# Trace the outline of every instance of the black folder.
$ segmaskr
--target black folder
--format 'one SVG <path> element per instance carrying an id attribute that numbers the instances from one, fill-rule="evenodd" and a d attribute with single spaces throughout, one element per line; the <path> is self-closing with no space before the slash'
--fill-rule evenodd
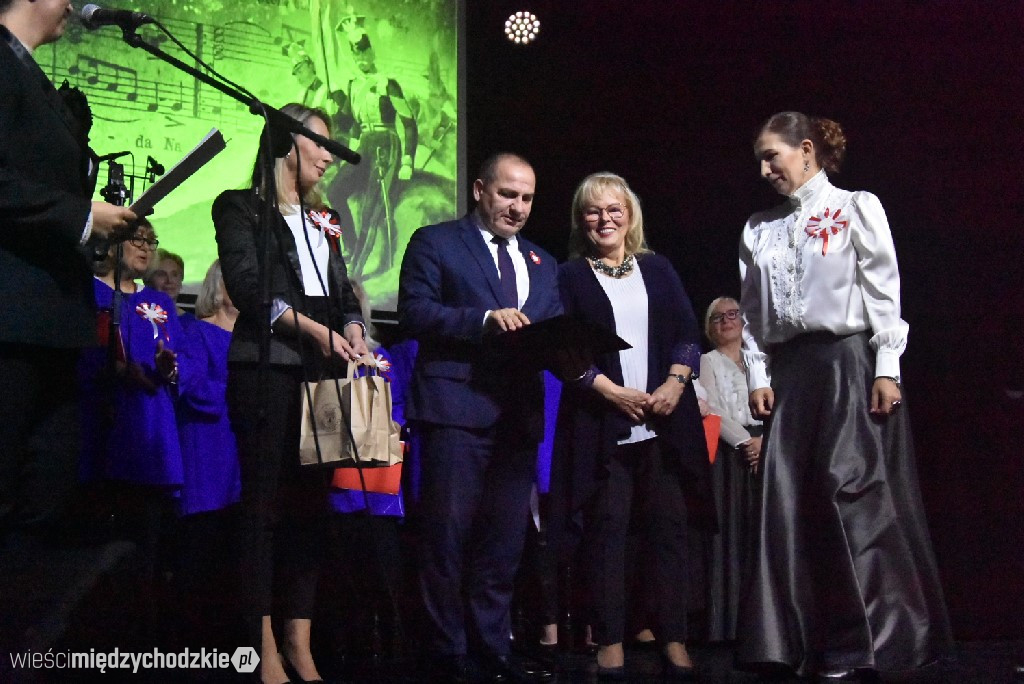
<path id="1" fill-rule="evenodd" d="M 599 354 L 627 349 L 632 347 L 611 330 L 599 324 L 561 315 L 524 326 L 518 330 L 500 333 L 489 337 L 488 342 L 494 351 L 521 364 L 556 371 L 558 353 L 563 350 L 574 350 L 584 355 L 595 357 Z"/>

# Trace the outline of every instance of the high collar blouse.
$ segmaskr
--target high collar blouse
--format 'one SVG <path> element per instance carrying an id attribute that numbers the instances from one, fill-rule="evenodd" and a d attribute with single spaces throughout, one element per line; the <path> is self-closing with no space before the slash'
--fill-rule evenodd
<path id="1" fill-rule="evenodd" d="M 906 346 L 909 325 L 900 318 L 900 280 L 893 242 L 885 212 L 877 196 L 865 191 L 852 192 L 834 187 L 822 170 L 777 207 L 752 215 L 744 227 L 740 247 L 741 307 L 744 319 L 744 355 L 751 390 L 769 386 L 768 352 L 771 345 L 781 343 L 806 332 L 823 331 L 844 335 L 871 330 L 871 344 L 876 352 L 875 374 L 899 378 L 899 359 Z"/>

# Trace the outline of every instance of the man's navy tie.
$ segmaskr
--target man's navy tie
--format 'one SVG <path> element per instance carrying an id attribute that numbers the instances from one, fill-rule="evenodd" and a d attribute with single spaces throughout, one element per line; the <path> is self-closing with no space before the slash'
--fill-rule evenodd
<path id="1" fill-rule="evenodd" d="M 508 249 L 508 239 L 494 235 L 491 240 L 497 247 L 497 255 L 501 296 L 501 308 L 518 308 L 518 295 L 514 265 Z"/>

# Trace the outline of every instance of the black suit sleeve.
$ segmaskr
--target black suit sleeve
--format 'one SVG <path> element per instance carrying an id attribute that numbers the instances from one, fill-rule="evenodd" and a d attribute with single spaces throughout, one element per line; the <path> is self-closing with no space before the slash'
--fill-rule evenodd
<path id="1" fill-rule="evenodd" d="M 0 157 L 0 212 L 7 235 L 0 236 L 4 243 L 43 239 L 49 235 L 76 245 L 80 242 L 91 208 L 91 202 L 85 193 L 70 192 L 56 183 L 45 183 L 30 179 L 20 169 L 32 166 L 51 167 L 50 150 L 57 141 L 44 139 L 28 141 L 21 138 L 27 123 L 38 122 L 40 109 L 46 109 L 41 89 L 25 83 L 24 68 L 6 45 L 0 43 Z M 68 136 L 69 145 L 75 145 L 74 140 Z M 23 156 L 18 159 L 11 158 L 16 154 Z"/>
<path id="2" fill-rule="evenodd" d="M 218 196 L 213 205 L 212 212 L 219 257 L 228 294 L 239 311 L 258 320 L 262 304 L 259 271 L 260 256 L 256 238 L 259 218 L 252 194 L 248 191 L 228 191 Z M 337 293 L 342 315 L 342 327 L 352 322 L 362 322 L 359 303 L 347 275 L 347 271 L 341 255 L 333 251 L 330 257 L 332 280 L 330 287 Z M 280 244 L 280 237 L 271 241 L 272 273 L 277 274 L 271 285 L 272 300 L 279 300 L 301 312 L 304 308 L 293 300 L 300 295 L 298 282 L 289 287 L 287 272 L 291 268 Z"/>
<path id="3" fill-rule="evenodd" d="M 256 242 L 257 215 L 250 204 L 245 192 L 228 191 L 217 197 L 213 204 L 212 213 L 218 252 L 226 288 L 235 307 L 244 314 L 254 317 L 258 315 L 261 307 L 258 252 Z"/>

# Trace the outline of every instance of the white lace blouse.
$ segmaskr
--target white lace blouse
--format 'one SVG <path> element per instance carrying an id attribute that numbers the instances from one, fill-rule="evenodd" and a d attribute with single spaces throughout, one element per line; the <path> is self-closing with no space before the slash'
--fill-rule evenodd
<path id="1" fill-rule="evenodd" d="M 783 342 L 805 332 L 828 331 L 841 335 L 871 330 L 871 346 L 876 350 L 875 376 L 900 377 L 899 359 L 906 346 L 909 325 L 900 318 L 900 280 L 894 247 L 886 215 L 877 197 L 867 191 L 851 192 L 834 187 L 822 170 L 778 207 L 751 215 L 743 231 L 740 247 L 741 307 L 744 319 L 744 353 L 750 390 L 770 386 L 767 345 Z"/>
<path id="2" fill-rule="evenodd" d="M 714 413 L 721 417 L 721 426 L 720 439 L 735 447 L 751 438 L 744 426 L 762 424 L 753 417 L 749 409 L 747 382 L 746 377 L 737 364 L 718 350 L 714 350 L 701 356 L 700 369 L 700 381 L 707 394 L 706 400 Z"/>

